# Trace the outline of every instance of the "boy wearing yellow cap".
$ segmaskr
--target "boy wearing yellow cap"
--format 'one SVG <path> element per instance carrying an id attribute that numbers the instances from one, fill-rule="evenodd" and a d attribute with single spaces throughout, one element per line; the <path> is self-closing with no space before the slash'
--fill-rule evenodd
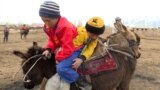
<path id="1" fill-rule="evenodd" d="M 102 34 L 103 34 L 104 30 L 105 30 L 105 26 L 103 20 L 99 17 L 93 17 L 89 19 L 85 26 L 86 27 L 79 27 L 78 30 L 78 35 L 74 40 L 74 44 L 77 49 L 78 46 L 78 48 L 82 46 L 84 46 L 84 47 L 79 57 L 80 58 L 75 59 L 75 63 L 73 65 L 74 68 L 79 68 L 77 67 L 81 66 L 76 64 L 76 59 L 78 62 L 78 59 L 80 59 L 84 61 L 84 60 L 88 60 L 91 56 L 93 53 L 98 41 L 98 36 Z"/>
<path id="2" fill-rule="evenodd" d="M 78 30 L 78 35 L 74 40 L 74 45 L 78 47 L 81 47 L 79 46 L 83 45 L 83 48 L 78 58 L 74 59 L 75 62 L 72 65 L 74 66 L 72 67 L 76 69 L 81 65 L 82 61 L 89 60 L 94 51 L 95 47 L 96 48 L 98 40 L 98 36 L 104 33 L 105 27 L 103 20 L 99 17 L 93 17 L 89 19 L 86 24 L 85 27 L 79 27 Z M 83 80 L 83 75 L 80 79 L 79 77 L 77 84 L 78 82 L 79 87 L 83 90 L 91 90 L 92 88 L 92 86 L 88 83 Z"/>

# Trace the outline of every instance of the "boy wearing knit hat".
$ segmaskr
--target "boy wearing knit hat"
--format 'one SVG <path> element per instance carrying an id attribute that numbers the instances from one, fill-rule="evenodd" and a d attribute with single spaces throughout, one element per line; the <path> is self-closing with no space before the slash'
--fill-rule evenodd
<path id="1" fill-rule="evenodd" d="M 48 41 L 46 46 L 46 50 L 43 52 L 43 56 L 44 54 L 47 58 L 50 54 L 51 53 L 55 53 L 55 59 L 57 63 L 56 67 L 58 75 L 66 82 L 70 84 L 75 82 L 78 80 L 79 76 L 75 69 L 76 69 L 80 66 L 83 61 L 89 59 L 93 52 L 97 44 L 97 37 L 104 32 L 105 28 L 104 23 L 102 19 L 98 17 L 94 17 L 90 19 L 89 20 L 86 24 L 85 28 L 83 27 L 78 28 L 78 29 L 73 25 L 65 18 L 60 16 L 59 6 L 58 4 L 52 1 L 45 1 L 40 7 L 39 14 L 42 20 L 45 24 L 44 26 L 44 30 L 48 37 Z M 46 87 L 47 86 L 51 85 L 47 82 L 47 83 Z M 45 88 L 47 89 L 45 90 L 51 90 L 49 89 Z M 49 82 L 51 82 L 50 79 Z"/>
<path id="2" fill-rule="evenodd" d="M 70 83 L 75 82 L 79 77 L 78 73 L 72 68 L 73 60 L 73 59 L 77 58 L 80 52 L 80 48 L 79 50 L 75 50 L 75 49 L 74 45 L 73 40 L 77 35 L 77 28 L 72 24 L 65 18 L 60 16 L 59 6 L 58 4 L 52 1 L 46 1 L 40 6 L 39 13 L 39 14 L 42 20 L 45 24 L 44 26 L 44 30 L 48 37 L 48 41 L 46 47 L 45 46 L 46 50 L 42 53 L 47 57 L 50 56 L 51 53 L 55 53 L 55 59 L 57 64 L 56 66 L 58 75 L 67 82 Z"/>

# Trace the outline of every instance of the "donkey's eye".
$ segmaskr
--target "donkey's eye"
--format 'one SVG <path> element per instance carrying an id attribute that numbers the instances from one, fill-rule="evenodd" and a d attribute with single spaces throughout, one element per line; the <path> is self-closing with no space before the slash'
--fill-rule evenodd
<path id="1" fill-rule="evenodd" d="M 129 43 L 133 43 L 137 41 L 134 40 L 129 40 Z"/>
<path id="2" fill-rule="evenodd" d="M 136 41 L 134 40 L 130 40 L 129 42 L 129 46 L 132 46 L 130 47 L 137 45 Z"/>
<path id="3" fill-rule="evenodd" d="M 135 40 L 131 40 L 131 42 L 137 42 Z"/>

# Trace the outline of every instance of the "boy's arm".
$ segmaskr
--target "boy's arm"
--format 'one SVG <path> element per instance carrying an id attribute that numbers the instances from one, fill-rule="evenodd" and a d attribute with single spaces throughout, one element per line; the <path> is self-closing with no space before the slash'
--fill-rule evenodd
<path id="1" fill-rule="evenodd" d="M 46 34 L 48 38 L 47 43 L 45 46 L 46 49 L 50 51 L 50 52 L 55 50 L 56 48 L 54 41 L 50 36 L 47 31 L 46 26 L 44 24 L 43 30 Z"/>
<path id="2" fill-rule="evenodd" d="M 46 45 L 45 48 L 50 51 L 50 52 L 55 50 L 56 48 L 54 43 L 52 39 L 48 36 L 48 40 Z"/>
<path id="3" fill-rule="evenodd" d="M 98 40 L 97 39 L 93 41 L 91 41 L 91 42 L 86 48 L 85 47 L 83 51 L 82 49 L 82 52 L 80 56 L 78 57 L 81 58 L 83 60 L 88 60 L 91 56 L 93 53 L 95 48 L 96 48 Z"/>
<path id="4" fill-rule="evenodd" d="M 59 36 L 58 38 L 60 38 L 61 48 L 59 52 L 57 53 L 55 57 L 58 62 L 59 62 L 68 57 L 71 56 L 74 51 L 73 36 L 74 32 L 73 34 L 73 31 L 69 28 L 64 27 L 63 29 L 62 27 L 62 30 L 58 32 Z"/>

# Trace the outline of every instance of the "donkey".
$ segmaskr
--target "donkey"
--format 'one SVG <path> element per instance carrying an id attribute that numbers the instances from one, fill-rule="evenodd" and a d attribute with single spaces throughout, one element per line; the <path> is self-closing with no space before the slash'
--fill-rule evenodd
<path id="1" fill-rule="evenodd" d="M 20 30 L 20 35 L 22 40 L 24 38 L 25 40 L 29 32 L 29 29 L 25 30 Z"/>
<path id="2" fill-rule="evenodd" d="M 104 73 L 99 73 L 90 75 L 91 82 L 93 90 L 114 90 L 112 89 L 116 88 L 116 90 L 129 90 L 129 85 L 134 72 L 136 67 L 137 60 L 140 56 L 139 46 L 140 44 L 140 37 L 135 33 L 134 33 L 127 30 L 125 32 L 112 35 L 106 39 L 103 39 L 103 41 L 108 43 L 109 45 L 114 44 L 118 44 L 112 47 L 109 51 L 114 58 L 116 60 L 118 64 L 118 68 L 115 70 L 107 71 L 102 72 Z M 44 58 L 41 58 L 39 61 L 30 72 L 29 72 L 24 80 L 27 81 L 31 81 L 29 82 L 22 82 L 24 83 L 24 87 L 28 89 L 34 88 L 34 86 L 38 85 L 42 82 L 43 78 L 47 78 L 48 79 L 56 73 L 56 64 L 54 60 L 54 55 L 52 55 L 52 59 L 44 60 Z M 19 51 L 14 51 L 13 54 L 23 59 L 22 64 L 31 57 L 35 55 L 42 54 L 42 53 L 44 50 L 44 49 L 38 46 L 36 42 L 34 42 L 32 47 L 30 47 L 26 53 L 23 53 Z M 35 57 L 30 60 L 22 67 L 23 73 L 25 75 L 33 64 L 34 64 L 39 57 Z M 96 55 L 98 54 L 103 50 L 99 48 L 102 47 L 102 44 L 98 43 L 96 50 L 95 48 L 95 53 L 92 55 Z M 72 84 L 70 90 L 80 90 L 79 88 L 74 86 Z M 115 50 L 122 51 L 126 53 L 128 53 L 126 55 L 115 51 Z M 132 56 L 132 58 L 128 56 L 128 54 L 131 56 Z"/>

